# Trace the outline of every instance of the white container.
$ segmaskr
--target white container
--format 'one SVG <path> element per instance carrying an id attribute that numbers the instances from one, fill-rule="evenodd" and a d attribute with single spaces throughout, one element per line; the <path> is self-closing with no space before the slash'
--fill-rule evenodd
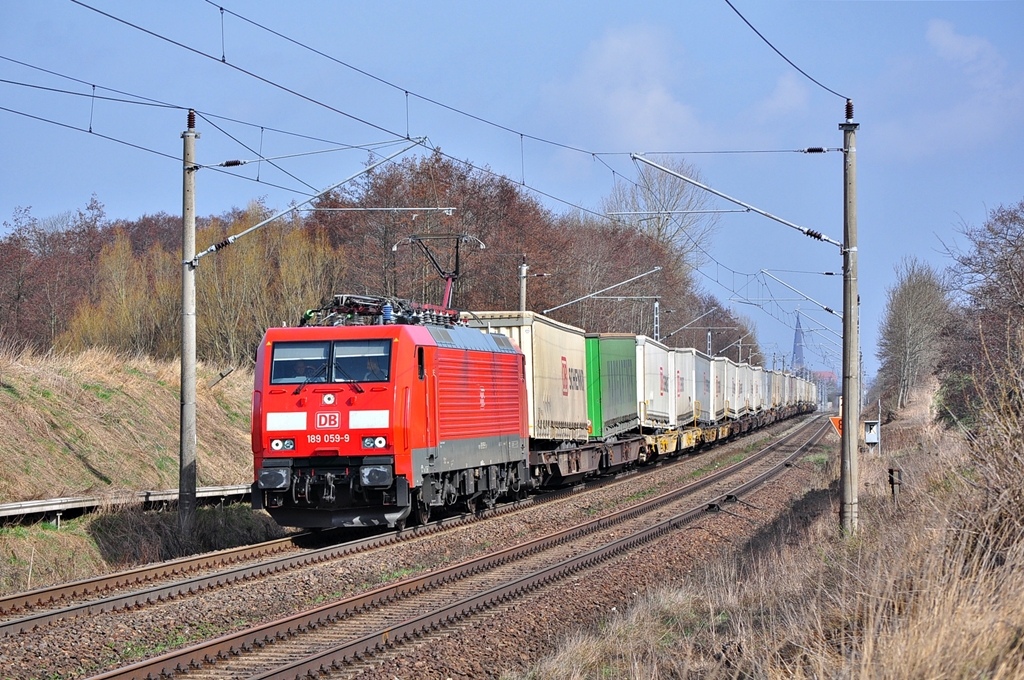
<path id="1" fill-rule="evenodd" d="M 751 388 L 751 395 L 750 408 L 752 412 L 756 413 L 764 410 L 764 380 L 765 372 L 762 366 L 750 366 Z"/>
<path id="2" fill-rule="evenodd" d="M 587 409 L 585 331 L 532 312 L 508 312 L 482 311 L 462 316 L 468 325 L 493 333 L 501 333 L 512 339 L 524 353 L 527 384 L 529 435 L 534 439 L 587 441 L 589 425 Z"/>
<path id="3" fill-rule="evenodd" d="M 672 350 L 674 366 L 674 399 L 676 419 L 676 427 L 681 429 L 693 425 L 695 420 L 696 382 L 695 370 L 697 350 L 690 348 L 677 348 Z"/>
<path id="4" fill-rule="evenodd" d="M 773 370 L 771 373 L 771 403 L 773 408 L 781 408 L 784 404 L 785 391 L 784 382 L 784 375 L 781 371 Z"/>
<path id="5" fill-rule="evenodd" d="M 714 422 L 724 419 L 726 415 L 727 387 L 727 367 L 729 360 L 725 357 L 716 357 L 712 359 L 712 368 L 713 408 Z"/>
<path id="6" fill-rule="evenodd" d="M 715 421 L 714 412 L 714 364 L 710 357 L 696 350 L 688 350 L 694 352 L 694 408 L 696 417 L 699 423 L 707 424 Z"/>
<path id="7" fill-rule="evenodd" d="M 637 374 L 637 396 L 641 426 L 662 429 L 675 427 L 674 390 L 671 383 L 674 374 L 673 353 L 668 347 L 646 336 L 636 336 Z"/>

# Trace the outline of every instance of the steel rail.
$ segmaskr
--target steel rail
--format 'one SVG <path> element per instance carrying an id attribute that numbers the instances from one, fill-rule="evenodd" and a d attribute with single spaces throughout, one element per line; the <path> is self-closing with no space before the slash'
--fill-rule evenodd
<path id="1" fill-rule="evenodd" d="M 93 680 L 125 680 L 129 678 L 152 678 L 170 675 L 265 645 L 351 616 L 358 612 L 418 593 L 556 546 L 634 518 L 714 484 L 742 469 L 756 463 L 799 436 L 809 427 L 809 423 L 735 464 L 722 468 L 680 488 L 635 504 L 615 513 L 496 552 L 423 575 L 405 580 L 284 618 L 175 651 L 97 676 Z M 707 512 L 713 503 L 699 507 L 699 512 Z M 714 500 L 722 502 L 731 494 L 726 494 Z M 746 485 L 758 485 L 760 476 Z M 785 460 L 797 456 L 801 448 Z"/>
<path id="2" fill-rule="evenodd" d="M 291 547 L 296 539 L 309 534 L 303 533 L 258 544 L 219 551 L 198 556 L 187 557 L 132 569 L 0 597 L 0 614 L 9 614 L 31 608 L 50 605 L 65 599 L 79 598 L 120 588 L 136 586 L 159 579 L 175 577 L 203 569 L 208 569 L 274 554 Z"/>
<path id="3" fill-rule="evenodd" d="M 734 501 L 791 467 L 792 460 L 820 439 L 827 429 L 827 424 L 822 424 L 816 433 L 782 462 L 707 504 L 678 514 L 633 534 L 626 536 L 537 572 L 530 574 L 461 601 L 324 651 L 266 673 L 254 676 L 249 680 L 300 680 L 317 677 L 385 650 L 409 639 L 418 638 L 465 618 L 523 596 L 580 571 L 590 568 L 656 539 L 706 514 L 717 512 L 721 504 Z"/>
<path id="4" fill-rule="evenodd" d="M 267 560 L 254 565 L 242 566 L 145 589 L 0 622 L 0 636 L 21 634 L 61 620 L 147 605 L 297 568 L 352 555 L 475 521 L 483 518 L 517 510 L 533 502 L 529 498 L 490 510 L 477 516 L 467 515 L 445 518 L 437 522 L 399 532 L 393 532 Z M 234 555 L 233 564 L 247 558 L 240 557 L 269 545 L 280 546 L 275 552 L 279 552 L 294 541 L 292 537 L 253 546 L 214 553 L 196 558 L 189 558 L 113 575 L 120 587 L 133 584 L 136 576 L 141 579 L 150 572 L 171 576 L 182 572 L 180 565 L 199 563 L 190 570 L 215 566 L 220 554 Z M 83 596 L 87 587 L 93 587 L 92 592 L 113 589 L 114 585 L 105 586 L 102 578 L 12 596 L 7 599 L 20 606 L 47 602 L 46 598 Z M 259 558 L 258 553 L 248 558 Z"/>
<path id="5" fill-rule="evenodd" d="M 290 537 L 156 564 L 0 597 L 0 615 L 9 615 L 25 610 L 54 605 L 63 600 L 76 599 L 207 569 L 211 569 L 278 553 L 293 545 L 296 538 L 309 535 L 305 532 Z M 633 468 L 595 480 L 589 480 L 566 488 L 554 490 L 523 500 L 501 505 L 472 514 L 462 514 L 401 531 L 387 532 L 373 537 L 341 544 L 351 548 L 341 556 L 376 548 L 520 509 L 531 504 L 551 502 L 585 491 L 599 489 L 632 476 L 652 473 L 672 462 L 663 459 L 644 469 Z M 90 611 L 85 604 L 0 623 L 0 636 L 14 634 L 78 615 L 115 610 L 122 607 L 143 605 L 178 595 L 173 588 L 156 587 L 106 602 L 94 602 L 100 609 Z M 199 590 L 205 590 L 211 585 L 200 582 L 192 585 Z M 214 580 L 215 585 L 228 585 L 234 581 L 229 580 L 218 583 Z"/>

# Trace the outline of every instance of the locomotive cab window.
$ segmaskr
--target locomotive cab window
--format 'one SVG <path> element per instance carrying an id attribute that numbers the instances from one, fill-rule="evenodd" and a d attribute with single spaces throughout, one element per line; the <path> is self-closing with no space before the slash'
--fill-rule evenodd
<path id="1" fill-rule="evenodd" d="M 388 382 L 390 378 L 391 339 L 381 339 L 379 340 L 353 340 L 335 341 L 333 349 L 333 382 Z"/>
<path id="2" fill-rule="evenodd" d="M 282 342 L 274 344 L 271 371 L 271 384 L 300 384 L 306 382 L 325 382 L 329 379 L 327 373 L 328 366 L 327 359 L 330 346 L 330 342 Z"/>

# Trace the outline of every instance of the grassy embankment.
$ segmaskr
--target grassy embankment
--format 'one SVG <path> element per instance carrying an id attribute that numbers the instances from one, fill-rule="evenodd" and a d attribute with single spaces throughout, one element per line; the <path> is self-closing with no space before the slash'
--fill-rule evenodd
<path id="1" fill-rule="evenodd" d="M 1019 388 L 1024 382 L 1020 373 L 1011 379 L 1017 387 L 986 406 L 984 434 L 968 438 L 935 425 L 927 410 L 931 394 L 917 395 L 916 407 L 883 428 L 883 456 L 861 455 L 860 531 L 853 539 L 839 536 L 836 462 L 822 469 L 817 490 L 811 489 L 790 514 L 764 530 L 742 550 L 723 552 L 722 559 L 692 573 L 684 589 L 653 591 L 598 632 L 579 632 L 566 639 L 558 653 L 536 666 L 529 678 L 820 678 L 824 677 L 949 678 L 1009 678 L 1024 675 L 1024 522 L 1020 510 L 1024 501 L 1024 473 Z M 903 469 L 903 485 L 899 503 L 894 503 L 888 483 L 888 468 Z"/>
<path id="2" fill-rule="evenodd" d="M 53 523 L 0 528 L 0 592 L 12 592 L 193 551 L 215 549 L 246 540 L 260 540 L 277 530 L 265 515 L 240 508 L 201 510 L 197 535 L 184 542 L 177 534 L 175 513 L 142 513 L 139 509 L 118 505 L 113 498 L 121 491 L 178 488 L 179 364 L 92 350 L 80 354 L 42 355 L 0 349 L 0 502 L 85 495 L 111 498 L 111 506 L 101 513 L 62 522 L 60 532 Z M 199 364 L 197 398 L 197 473 L 199 486 L 247 483 L 251 478 L 249 418 L 252 372 L 239 369 L 211 388 L 207 384 L 218 376 L 219 368 Z"/>

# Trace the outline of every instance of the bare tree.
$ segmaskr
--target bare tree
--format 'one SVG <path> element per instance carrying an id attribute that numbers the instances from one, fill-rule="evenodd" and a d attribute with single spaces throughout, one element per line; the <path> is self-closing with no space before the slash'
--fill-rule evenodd
<path id="1" fill-rule="evenodd" d="M 712 195 L 648 165 L 638 165 L 638 176 L 636 182 L 618 181 L 602 204 L 605 211 L 614 214 L 615 219 L 648 235 L 656 241 L 669 247 L 675 257 L 674 265 L 682 267 L 684 272 L 701 265 L 705 259 L 704 251 L 708 246 L 717 228 L 717 221 L 714 216 L 705 212 L 713 207 Z M 700 182 L 701 178 L 698 169 L 680 158 L 654 158 L 659 164 Z"/>
<path id="2" fill-rule="evenodd" d="M 922 378 L 933 373 L 940 358 L 943 329 L 949 318 L 950 304 L 946 285 L 938 271 L 913 257 L 907 257 L 896 268 L 897 281 L 887 289 L 887 306 L 881 326 L 877 356 L 881 362 L 879 377 L 884 398 L 897 410 L 906 406 L 912 389 L 919 385 Z"/>
<path id="3" fill-rule="evenodd" d="M 960 231 L 970 245 L 966 248 L 946 247 L 954 263 L 951 269 L 951 289 L 956 295 L 957 305 L 946 333 L 946 343 L 940 364 L 941 390 L 941 415 L 953 415 L 960 424 L 973 424 L 980 409 L 1000 387 L 992 377 L 992 367 L 1010 365 L 1019 359 L 1015 342 L 1018 328 L 1024 323 L 1024 201 L 1008 207 L 1001 206 L 990 211 L 982 226 L 963 224 Z"/>

